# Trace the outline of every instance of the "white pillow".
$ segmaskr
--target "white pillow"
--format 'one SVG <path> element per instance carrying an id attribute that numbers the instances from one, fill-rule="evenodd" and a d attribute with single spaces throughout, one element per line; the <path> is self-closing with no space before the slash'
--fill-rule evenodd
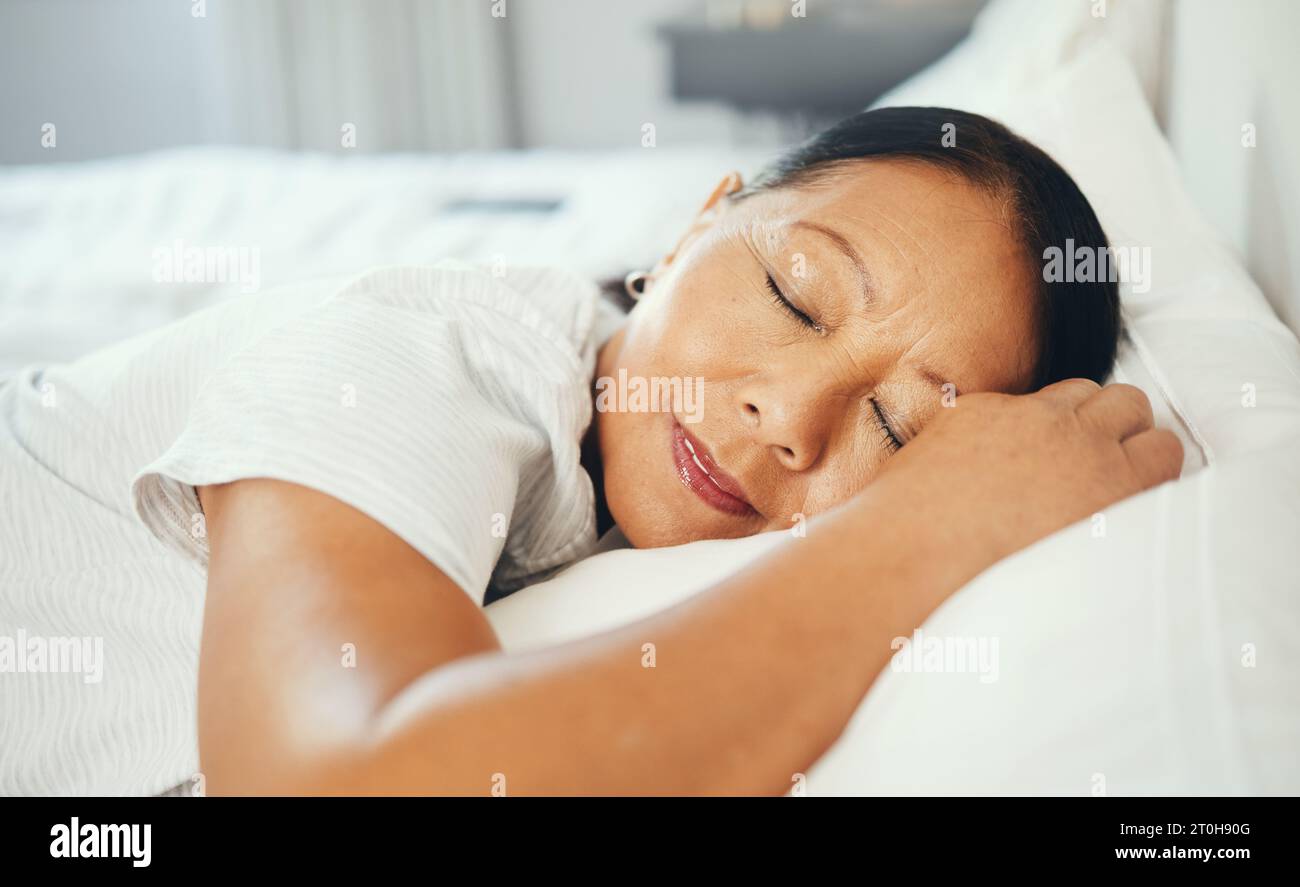
<path id="1" fill-rule="evenodd" d="M 1054 74 L 1094 40 L 1104 36 L 1118 48 L 1136 74 L 1149 107 L 1156 105 L 1166 17 L 1166 0 L 994 0 L 979 13 L 968 36 L 947 55 L 876 100 L 874 106 L 920 105 L 935 104 L 964 108 L 993 97 L 1013 97 Z"/>
<path id="2" fill-rule="evenodd" d="M 807 793 L 1107 794 L 1300 792 L 1300 631 L 1300 593 L 1295 548 L 1300 530 L 1300 348 L 1192 206 L 1133 74 L 1108 40 L 1094 40 L 1064 68 L 1002 95 L 960 103 L 943 97 L 944 83 L 928 83 L 935 104 L 957 104 L 998 117 L 1048 150 L 1072 173 L 1093 202 L 1113 242 L 1151 247 L 1154 283 L 1146 294 L 1121 287 L 1131 333 L 1116 375 L 1143 386 L 1164 423 L 1175 422 L 1192 450 L 1185 479 L 1107 509 L 1102 522 L 1083 521 L 996 565 L 952 598 L 921 629 L 927 636 L 998 642 L 997 680 L 985 684 L 976 674 L 883 672 L 837 743 L 807 775 Z M 491 605 L 487 612 L 507 650 L 558 642 L 627 623 L 692 595 L 778 544 L 799 544 L 782 533 L 748 539 L 598 555 L 555 578 Z"/>

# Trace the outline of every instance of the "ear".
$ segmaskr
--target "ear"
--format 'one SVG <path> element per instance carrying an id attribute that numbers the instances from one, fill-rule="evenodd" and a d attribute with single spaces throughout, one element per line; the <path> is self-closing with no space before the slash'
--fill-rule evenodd
<path id="1" fill-rule="evenodd" d="M 743 181 L 740 172 L 732 171 L 720 181 L 701 208 L 690 226 L 671 251 L 662 257 L 651 272 L 648 283 L 652 281 L 671 265 L 677 254 L 696 237 L 711 226 L 730 202 L 730 197 L 742 189 Z"/>

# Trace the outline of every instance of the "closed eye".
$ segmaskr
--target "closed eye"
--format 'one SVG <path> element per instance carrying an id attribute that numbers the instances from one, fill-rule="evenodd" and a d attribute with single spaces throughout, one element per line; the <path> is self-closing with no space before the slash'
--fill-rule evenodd
<path id="1" fill-rule="evenodd" d="M 808 315 L 796 307 L 782 292 L 770 273 L 766 275 L 766 285 L 773 298 L 774 302 L 789 314 L 805 326 L 819 332 L 823 329 L 820 324 L 815 321 Z"/>
<path id="2" fill-rule="evenodd" d="M 891 453 L 900 450 L 903 444 L 901 439 L 896 433 L 890 424 L 876 399 L 871 397 L 870 402 L 882 435 L 882 442 Z"/>

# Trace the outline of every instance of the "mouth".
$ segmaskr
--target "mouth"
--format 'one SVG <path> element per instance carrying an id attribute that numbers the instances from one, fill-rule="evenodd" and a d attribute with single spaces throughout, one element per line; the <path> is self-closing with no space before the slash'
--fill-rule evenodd
<path id="1" fill-rule="evenodd" d="M 757 512 L 747 499 L 740 484 L 721 469 L 706 448 L 687 432 L 674 417 L 671 432 L 672 450 L 677 474 L 682 483 L 708 505 L 722 512 L 738 516 L 755 516 Z"/>

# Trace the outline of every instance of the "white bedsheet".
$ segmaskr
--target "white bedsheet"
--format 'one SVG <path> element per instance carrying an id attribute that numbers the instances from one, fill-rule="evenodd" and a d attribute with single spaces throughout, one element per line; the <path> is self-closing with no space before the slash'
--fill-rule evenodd
<path id="1" fill-rule="evenodd" d="M 171 249 L 178 239 L 187 247 L 257 249 L 261 288 L 318 274 L 348 272 L 380 264 L 428 262 L 445 256 L 513 264 L 560 264 L 593 276 L 619 274 L 650 262 L 674 241 L 717 181 L 731 168 L 752 174 L 768 154 L 717 148 L 658 148 L 599 153 L 543 151 L 446 155 L 328 156 L 223 148 L 184 149 L 90 163 L 0 168 L 0 374 L 31 361 L 66 359 L 186 314 L 238 290 L 234 285 L 155 282 L 155 249 Z M 455 209 L 456 202 L 475 199 L 559 202 L 552 212 Z"/>

